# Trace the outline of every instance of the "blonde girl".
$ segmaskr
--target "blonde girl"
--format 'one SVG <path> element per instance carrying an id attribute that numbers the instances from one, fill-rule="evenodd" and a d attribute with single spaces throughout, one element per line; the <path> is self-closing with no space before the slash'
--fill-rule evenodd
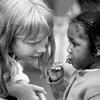
<path id="1" fill-rule="evenodd" d="M 53 22 L 52 13 L 51 11 L 45 3 L 41 0 L 0 0 L 0 97 L 3 98 L 7 97 L 9 95 L 14 96 L 19 100 L 36 100 L 42 98 L 40 99 L 45 100 L 45 92 L 43 88 L 38 86 L 29 84 L 29 80 L 28 76 L 23 73 L 23 69 L 21 65 L 16 61 L 21 60 L 27 61 L 28 60 L 34 61 L 38 61 L 39 62 L 40 70 L 41 68 L 43 73 L 44 71 L 44 67 L 53 62 L 54 48 L 54 43 L 52 31 L 53 29 Z"/>

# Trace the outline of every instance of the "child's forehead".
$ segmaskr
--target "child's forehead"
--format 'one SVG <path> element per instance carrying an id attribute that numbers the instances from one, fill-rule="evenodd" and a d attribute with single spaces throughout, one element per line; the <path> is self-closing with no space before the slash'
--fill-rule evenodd
<path id="1" fill-rule="evenodd" d="M 51 36 L 50 35 L 49 31 L 45 30 L 40 30 L 38 33 L 37 32 L 35 37 L 34 35 L 30 37 L 31 36 L 27 37 L 27 39 L 25 40 L 31 41 L 29 42 L 35 43 L 40 41 L 46 38 L 47 37 Z M 33 34 L 35 34 L 34 31 Z M 31 39 L 31 37 L 32 37 L 32 38 Z"/>
<path id="2" fill-rule="evenodd" d="M 43 39 L 47 36 L 49 36 L 49 33 L 48 33 L 44 31 L 40 31 L 36 36 L 35 41 L 39 41 Z"/>
<path id="3" fill-rule="evenodd" d="M 69 28 L 72 32 L 73 31 L 78 34 L 79 33 L 83 33 L 84 35 L 84 27 L 79 23 L 70 23 Z"/>
<path id="4" fill-rule="evenodd" d="M 30 41 L 30 43 L 34 43 L 40 41 L 51 34 L 48 28 L 49 27 L 44 26 L 46 27 L 39 26 L 35 27 L 37 26 L 31 26 L 31 28 L 28 24 L 28 26 L 23 28 L 21 25 L 20 25 L 17 30 L 19 31 L 17 33 L 16 31 L 15 37 L 18 37 L 26 41 Z"/>
<path id="5" fill-rule="evenodd" d="M 69 35 L 73 36 L 74 35 L 76 37 L 78 37 L 82 39 L 83 38 L 87 38 L 87 34 L 86 36 L 85 31 L 83 25 L 79 23 L 71 23 L 69 26 L 70 31 L 68 35 L 71 36 Z"/>
<path id="6" fill-rule="evenodd" d="M 69 24 L 77 30 L 82 29 L 83 29 L 83 24 L 79 22 L 72 22 Z"/>
<path id="7" fill-rule="evenodd" d="M 33 29 L 33 26 L 31 31 L 32 33 L 31 34 L 35 34 L 35 39 L 37 40 L 41 40 L 42 39 L 48 35 L 50 34 L 48 27 L 45 25 L 39 25 L 35 26 Z M 33 36 L 34 36 L 34 35 L 33 35 Z"/>

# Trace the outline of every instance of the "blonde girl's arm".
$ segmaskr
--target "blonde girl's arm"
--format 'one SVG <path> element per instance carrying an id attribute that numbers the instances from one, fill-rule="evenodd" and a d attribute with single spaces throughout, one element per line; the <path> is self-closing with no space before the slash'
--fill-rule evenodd
<path id="1" fill-rule="evenodd" d="M 23 72 L 23 67 L 19 64 L 21 63 L 16 62 L 17 65 L 16 66 L 17 72 L 15 76 L 14 76 L 13 80 L 14 78 L 13 82 L 14 80 L 14 83 L 19 83 L 24 84 L 25 82 L 25 84 L 30 82 L 29 77 L 24 73 Z"/>
<path id="2" fill-rule="evenodd" d="M 10 85 L 8 88 L 9 92 L 9 95 L 16 97 L 18 100 L 46 100 L 45 94 L 47 93 L 45 91 L 43 87 L 42 89 L 42 87 L 30 84 L 12 84 L 14 85 Z"/>
<path id="3" fill-rule="evenodd" d="M 41 99 L 42 100 L 46 100 L 45 93 L 46 95 L 46 93 L 43 87 L 37 86 L 38 85 L 29 84 L 30 81 L 27 75 L 23 73 L 23 69 L 21 65 L 19 63 L 15 63 L 17 64 L 17 69 L 18 69 L 17 73 L 14 77 L 14 84 L 8 85 L 7 88 L 9 92 L 9 95 L 14 96 L 18 98 L 18 100 L 39 100 L 40 97 Z"/>

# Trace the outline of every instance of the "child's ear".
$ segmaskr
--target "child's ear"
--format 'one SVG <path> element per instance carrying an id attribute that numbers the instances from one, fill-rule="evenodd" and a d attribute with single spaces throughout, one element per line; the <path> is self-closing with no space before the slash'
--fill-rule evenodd
<path id="1" fill-rule="evenodd" d="M 13 53 L 11 46 L 9 46 L 8 50 L 8 54 L 12 53 L 11 54 Z"/>
<path id="2" fill-rule="evenodd" d="M 8 52 L 8 55 L 13 58 L 15 56 L 13 52 Z"/>
<path id="3" fill-rule="evenodd" d="M 13 48 L 9 46 L 8 53 L 9 56 L 13 58 L 15 58 L 15 55 L 12 49 Z"/>

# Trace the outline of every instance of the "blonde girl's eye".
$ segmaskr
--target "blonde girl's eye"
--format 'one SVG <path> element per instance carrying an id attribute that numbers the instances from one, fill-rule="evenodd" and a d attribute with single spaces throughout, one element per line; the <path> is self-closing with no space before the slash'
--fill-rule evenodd
<path id="1" fill-rule="evenodd" d="M 30 45 L 34 44 L 37 44 L 41 42 L 42 40 L 37 41 L 29 40 L 24 40 L 23 42 L 27 44 L 32 44 Z"/>
<path id="2" fill-rule="evenodd" d="M 35 45 L 40 43 L 41 41 L 36 42 L 30 41 L 23 41 L 26 43 L 30 45 Z"/>

